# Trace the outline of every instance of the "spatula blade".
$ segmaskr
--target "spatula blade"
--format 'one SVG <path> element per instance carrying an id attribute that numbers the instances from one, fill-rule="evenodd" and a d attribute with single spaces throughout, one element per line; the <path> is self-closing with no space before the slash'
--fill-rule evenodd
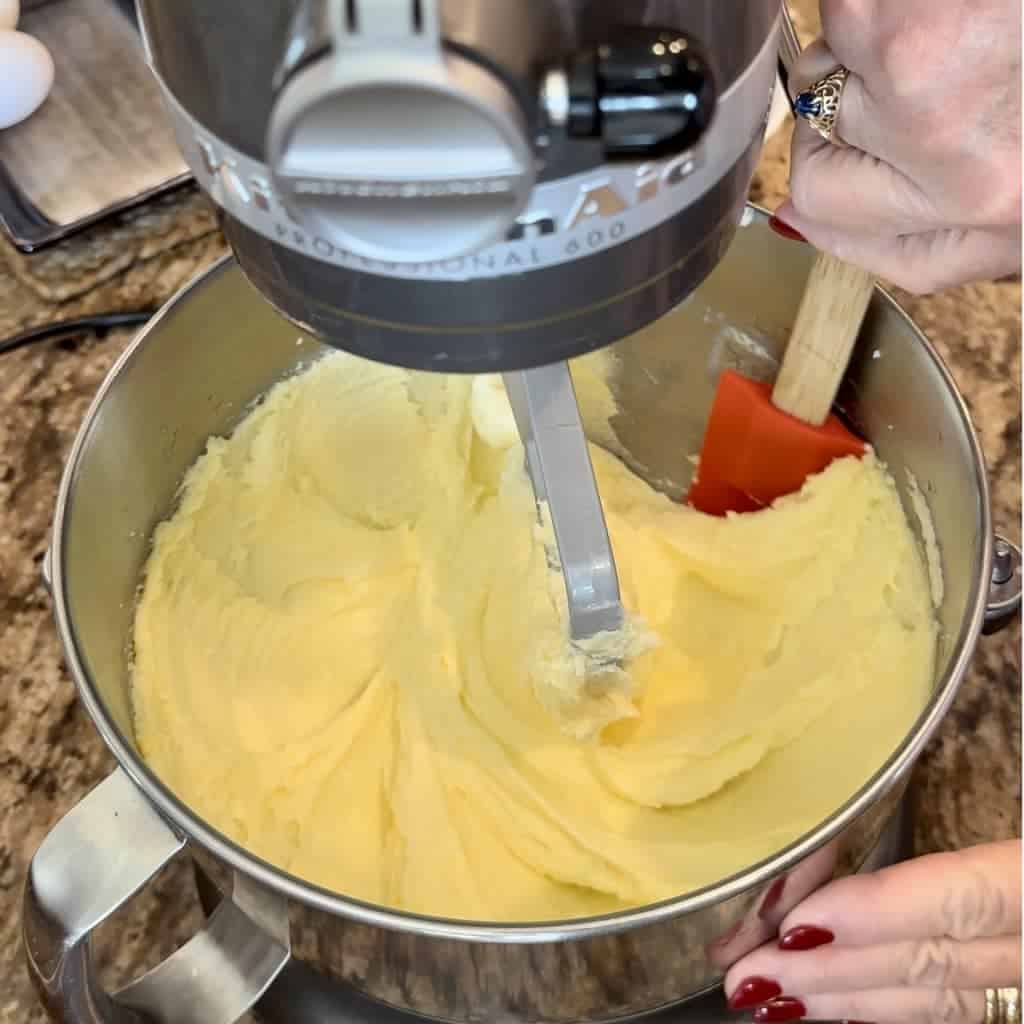
<path id="1" fill-rule="evenodd" d="M 772 385 L 753 381 L 731 370 L 721 374 L 702 449 L 696 478 L 687 498 L 688 503 L 706 514 L 723 515 L 728 511 L 747 512 L 768 506 L 779 497 L 799 491 L 808 477 L 824 470 L 836 458 L 865 455 L 868 447 L 832 414 L 821 427 L 812 426 L 781 411 L 772 402 Z"/>

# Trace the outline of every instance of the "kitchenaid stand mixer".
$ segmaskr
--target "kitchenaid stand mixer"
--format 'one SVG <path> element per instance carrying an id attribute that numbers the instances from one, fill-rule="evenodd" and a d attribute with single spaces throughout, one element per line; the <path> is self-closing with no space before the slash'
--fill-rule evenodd
<path id="1" fill-rule="evenodd" d="M 718 264 L 741 220 L 775 85 L 782 18 L 777 0 L 522 0 L 269 0 L 265 3 L 139 0 L 148 55 L 164 90 L 181 147 L 198 181 L 219 207 L 225 233 L 247 278 L 285 316 L 327 344 L 382 362 L 444 373 L 502 373 L 539 502 L 548 502 L 566 582 L 573 639 L 618 628 L 622 615 L 615 570 L 566 361 L 630 335 L 680 304 Z M 308 1021 L 403 1016 L 320 984 L 296 962 L 274 983 L 265 1009 L 275 1020 Z M 152 1005 L 143 979 L 124 1000 L 125 1007 Z M 247 895 L 236 888 L 234 903 L 249 914 Z"/>
<path id="2" fill-rule="evenodd" d="M 887 762 L 843 805 L 783 850 L 732 871 L 714 859 L 720 881 L 607 916 L 506 923 L 416 914 L 305 881 L 224 834 L 172 791 L 141 755 L 131 716 L 135 603 L 153 535 L 209 439 L 231 433 L 243 409 L 325 350 L 289 328 L 259 294 L 324 341 L 374 359 L 426 369 L 507 374 L 514 405 L 520 371 L 536 372 L 571 415 L 545 418 L 545 388 L 526 388 L 525 448 L 539 429 L 564 429 L 570 457 L 580 440 L 565 360 L 630 334 L 614 354 L 615 436 L 647 482 L 681 494 L 723 357 L 718 320 L 780 342 L 789 332 L 812 253 L 776 237 L 758 211 L 731 248 L 758 152 L 775 74 L 779 9 L 770 0 L 565 0 L 324 3 L 142 0 L 150 53 L 195 175 L 219 205 L 238 260 L 224 259 L 179 293 L 125 351 L 88 412 L 66 465 L 44 568 L 61 642 L 81 702 L 118 766 L 48 833 L 27 872 L 22 919 L 27 967 L 50 1014 L 68 1024 L 229 1024 L 255 1008 L 261 1019 L 297 1023 L 433 1020 L 614 1023 L 659 1011 L 662 1022 L 729 1020 L 718 985 L 727 966 L 773 936 L 787 913 L 826 879 L 897 860 L 898 808 L 916 758 L 950 706 L 984 623 L 1011 615 L 1012 566 L 990 591 L 993 536 L 983 458 L 963 402 L 930 344 L 889 297 L 877 292 L 842 401 L 900 481 L 906 474 L 931 496 L 930 542 L 945 554 L 939 665 L 928 706 Z M 92 935 L 172 860 L 189 858 L 208 920 L 170 956 L 114 993 L 108 991 L 91 957 Z M 364 826 L 341 790 L 324 809 L 347 842 Z M 546 449 L 531 472 L 542 498 L 555 469 Z M 742 812 L 715 855 L 752 830 Z M 482 883 L 499 891 L 506 879 L 489 869 Z M 428 862 L 448 872 L 455 862 L 445 854 Z M 681 302 L 707 276 L 697 302 Z M 561 772 L 551 783 L 574 795 Z M 813 770 L 832 761 L 811 753 Z"/>
<path id="3" fill-rule="evenodd" d="M 609 344 L 645 325 L 685 298 L 716 265 L 740 219 L 776 84 L 778 1 L 659 0 L 634 4 L 625 16 L 611 0 L 531 0 L 521 5 L 488 0 L 287 0 L 229 13 L 198 0 L 172 5 L 143 0 L 139 5 L 150 59 L 167 96 L 180 144 L 200 183 L 219 205 L 230 244 L 250 280 L 285 315 L 329 344 L 377 361 L 438 372 L 502 373 L 542 520 L 550 520 L 566 589 L 569 637 L 590 677 L 621 668 L 613 636 L 625 625 L 616 568 L 567 360 Z M 242 50 L 227 52 L 224 27 L 245 25 Z"/>
<path id="4" fill-rule="evenodd" d="M 640 328 L 678 303 L 714 268 L 739 220 L 771 102 L 776 72 L 779 6 L 772 0 L 725 4 L 684 0 L 638 3 L 624 16 L 613 2 L 458 0 L 305 0 L 216 10 L 198 0 L 172 5 L 143 1 L 140 6 L 150 59 L 167 95 L 180 144 L 200 183 L 221 207 L 225 232 L 246 274 L 277 308 L 327 343 L 382 362 L 444 372 L 503 372 L 541 513 L 551 520 L 566 588 L 571 640 L 577 642 L 616 632 L 623 622 L 617 575 L 566 360 L 604 346 Z M 244 25 L 244 47 L 230 49 L 238 25 Z"/>

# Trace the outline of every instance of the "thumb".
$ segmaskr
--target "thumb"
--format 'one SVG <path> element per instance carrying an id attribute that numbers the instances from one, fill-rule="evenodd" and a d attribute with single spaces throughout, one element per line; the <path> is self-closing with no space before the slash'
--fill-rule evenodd
<path id="1" fill-rule="evenodd" d="M 875 275 L 913 294 L 924 295 L 969 282 L 993 279 L 1015 272 L 1019 266 L 1021 235 L 1019 226 L 998 229 L 952 228 L 905 234 L 859 232 L 820 223 L 798 213 L 791 202 L 787 201 L 776 211 L 776 218 L 795 230 L 814 246 Z"/>

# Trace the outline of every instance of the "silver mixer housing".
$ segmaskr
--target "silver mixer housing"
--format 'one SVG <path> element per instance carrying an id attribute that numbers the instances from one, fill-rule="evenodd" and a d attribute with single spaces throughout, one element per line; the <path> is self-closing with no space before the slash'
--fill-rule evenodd
<path id="1" fill-rule="evenodd" d="M 218 206 L 226 235 L 248 279 L 285 315 L 329 344 L 380 361 L 443 372 L 486 372 L 544 365 L 602 347 L 644 326 L 684 299 L 718 263 L 739 223 L 762 140 L 777 69 L 778 0 L 260 0 L 140 0 L 138 6 L 151 65 L 163 86 L 182 150 L 200 185 Z"/>

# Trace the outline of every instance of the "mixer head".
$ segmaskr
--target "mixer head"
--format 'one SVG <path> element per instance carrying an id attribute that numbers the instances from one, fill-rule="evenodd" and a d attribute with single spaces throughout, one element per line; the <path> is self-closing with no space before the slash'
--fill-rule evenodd
<path id="1" fill-rule="evenodd" d="M 221 208 L 226 235 L 251 282 L 286 315 L 327 343 L 379 361 L 444 372 L 493 372 L 548 364 L 601 347 L 648 323 L 682 300 L 719 261 L 741 216 L 775 83 L 778 0 L 267 0 L 255 5 L 242 0 L 141 0 L 139 6 L 152 65 L 165 89 L 181 146 L 200 184 Z"/>

